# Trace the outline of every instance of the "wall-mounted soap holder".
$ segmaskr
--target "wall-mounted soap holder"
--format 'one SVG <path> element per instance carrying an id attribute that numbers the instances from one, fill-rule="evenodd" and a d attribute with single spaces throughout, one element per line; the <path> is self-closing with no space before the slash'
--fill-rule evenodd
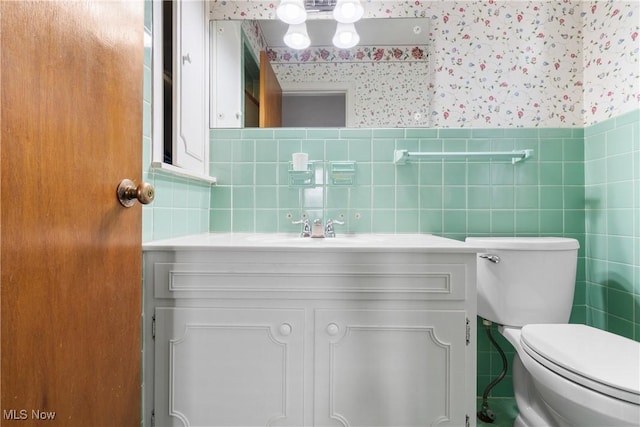
<path id="1" fill-rule="evenodd" d="M 301 170 L 303 171 L 293 169 L 293 162 L 289 162 L 288 176 L 289 178 L 289 186 L 297 188 L 306 188 L 315 186 L 315 162 L 309 161 L 307 166 L 307 170 Z"/>
<path id="2" fill-rule="evenodd" d="M 350 186 L 355 184 L 356 170 L 356 162 L 352 161 L 339 161 L 335 162 L 329 162 L 329 179 L 331 184 L 337 186 Z"/>

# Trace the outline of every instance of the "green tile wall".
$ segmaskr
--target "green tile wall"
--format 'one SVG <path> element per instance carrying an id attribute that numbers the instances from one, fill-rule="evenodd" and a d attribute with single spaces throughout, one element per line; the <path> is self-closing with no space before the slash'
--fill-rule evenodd
<path id="1" fill-rule="evenodd" d="M 223 130 L 211 130 L 211 174 L 217 177 L 218 185 L 212 190 L 211 231 L 260 232 L 296 232 L 299 227 L 290 224 L 288 216 L 297 217 L 310 210 L 317 216 L 345 219 L 346 224 L 340 228 L 341 232 L 434 233 L 461 239 L 469 235 L 571 235 L 580 239 L 584 232 L 584 189 L 583 134 L 581 129 L 515 129 L 511 130 L 407 129 L 351 129 Z M 328 185 L 316 190 L 318 203 L 311 191 L 288 187 L 287 171 L 292 152 L 307 151 L 311 159 L 325 165 L 332 161 L 357 161 L 356 185 L 347 188 Z M 397 166 L 392 162 L 394 149 L 408 149 L 412 151 L 501 151 L 534 148 L 534 157 L 517 165 L 500 161 L 430 161 Z"/>
<path id="2" fill-rule="evenodd" d="M 183 178 L 161 172 L 156 171 L 146 174 L 146 180 L 154 184 L 156 191 L 156 198 L 152 204 L 143 208 L 143 241 L 155 240 L 192 234 L 205 233 L 209 231 L 209 210 L 211 191 L 211 185 L 200 181 Z"/>
<path id="3" fill-rule="evenodd" d="M 585 128 L 585 193 L 586 287 L 585 291 L 586 305 L 586 319 L 588 324 L 640 341 L 640 142 L 640 110 Z"/>

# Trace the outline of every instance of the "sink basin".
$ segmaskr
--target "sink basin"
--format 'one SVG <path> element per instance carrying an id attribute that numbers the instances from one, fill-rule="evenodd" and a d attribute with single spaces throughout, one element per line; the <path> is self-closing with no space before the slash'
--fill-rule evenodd
<path id="1" fill-rule="evenodd" d="M 195 249 L 223 247 L 232 248 L 254 248 L 262 250 L 271 248 L 280 250 L 319 249 L 323 251 L 335 249 L 340 250 L 363 249 L 377 251 L 393 249 L 410 249 L 473 252 L 477 250 L 463 242 L 428 234 L 338 234 L 332 238 L 318 238 L 302 237 L 296 233 L 207 233 L 198 235 L 181 237 L 145 243 L 142 247 L 146 250 L 162 248 L 191 248 Z"/>
<path id="2" fill-rule="evenodd" d="M 384 235 L 366 234 L 359 235 L 351 234 L 345 234 L 330 238 L 321 238 L 301 237 L 300 235 L 286 234 L 257 234 L 253 235 L 248 235 L 244 238 L 249 242 L 260 244 L 283 244 L 304 245 L 334 245 L 352 244 L 357 245 L 374 243 L 379 242 L 383 242 L 388 238 Z"/>

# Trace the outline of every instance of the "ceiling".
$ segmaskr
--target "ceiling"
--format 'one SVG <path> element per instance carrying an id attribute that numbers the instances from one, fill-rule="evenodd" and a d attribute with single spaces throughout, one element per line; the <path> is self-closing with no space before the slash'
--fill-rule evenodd
<path id="1" fill-rule="evenodd" d="M 380 18 L 378 19 L 363 19 L 355 23 L 356 30 L 360 36 L 360 46 L 412 46 L 427 45 L 429 37 L 428 18 Z M 336 21 L 329 19 L 310 19 L 306 21 L 308 33 L 313 47 L 326 46 L 332 46 L 332 40 L 336 27 Z M 259 25 L 269 48 L 287 48 L 282 39 L 287 29 L 287 24 L 275 19 L 273 20 L 258 20 Z"/>

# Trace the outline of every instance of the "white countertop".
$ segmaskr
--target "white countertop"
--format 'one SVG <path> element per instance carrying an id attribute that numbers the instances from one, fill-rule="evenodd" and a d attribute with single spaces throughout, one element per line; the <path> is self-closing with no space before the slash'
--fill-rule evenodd
<path id="1" fill-rule="evenodd" d="M 462 241 L 426 234 L 348 234 L 338 235 L 333 238 L 318 238 L 302 237 L 292 234 L 266 233 L 207 233 L 148 242 L 143 244 L 143 251 L 187 250 L 226 249 L 286 250 L 317 250 L 322 251 L 333 250 L 352 250 L 383 251 L 391 249 L 399 249 L 420 250 L 430 252 L 445 252 L 474 253 L 480 250 Z"/>

